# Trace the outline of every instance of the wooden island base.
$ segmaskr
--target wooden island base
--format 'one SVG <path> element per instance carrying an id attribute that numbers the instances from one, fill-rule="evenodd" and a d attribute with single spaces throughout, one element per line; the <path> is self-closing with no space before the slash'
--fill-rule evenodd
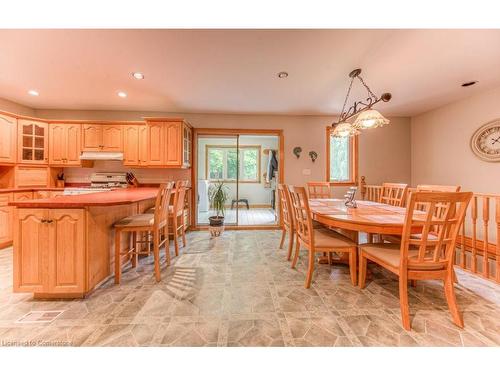
<path id="1" fill-rule="evenodd" d="M 129 189 L 127 198 L 124 202 L 117 199 L 115 191 L 93 194 L 28 201 L 24 201 L 14 212 L 14 292 L 32 292 L 37 299 L 83 298 L 113 275 L 114 263 L 114 233 L 113 224 L 124 217 L 143 212 L 154 204 L 157 189 L 148 188 Z M 74 208 L 61 208 L 55 203 L 70 199 Z M 122 244 L 123 248 L 130 246 L 128 237 L 123 235 Z M 111 205 L 106 205 L 103 195 L 109 195 Z M 130 194 L 132 190 L 138 193 L 135 198 Z M 120 262 L 129 261 L 125 256 Z M 82 206 L 76 207 L 79 199 Z M 144 189 L 150 192 L 140 191 Z"/>

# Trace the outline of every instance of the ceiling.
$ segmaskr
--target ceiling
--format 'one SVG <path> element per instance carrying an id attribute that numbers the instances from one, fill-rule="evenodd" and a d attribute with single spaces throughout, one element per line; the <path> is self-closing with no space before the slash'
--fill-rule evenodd
<path id="1" fill-rule="evenodd" d="M 348 73 L 355 68 L 363 68 L 362 76 L 376 94 L 391 92 L 394 98 L 388 103 L 380 103 L 378 108 L 388 115 L 411 116 L 500 85 L 500 30 L 210 30 L 0 30 L 0 97 L 34 108 L 160 111 L 173 112 L 282 114 L 336 114 L 340 112 L 349 82 Z M 362 99 L 367 97 L 356 82 L 352 98 Z M 131 72 L 142 71 L 146 78 L 140 81 L 132 78 Z M 473 80 L 480 81 L 474 87 L 462 88 L 461 83 Z M 276 74 L 281 71 L 289 72 L 288 79 L 279 79 Z M 32 88 L 41 94 L 35 98 L 26 93 Z M 125 98 L 116 96 L 120 89 L 129 95 Z"/>

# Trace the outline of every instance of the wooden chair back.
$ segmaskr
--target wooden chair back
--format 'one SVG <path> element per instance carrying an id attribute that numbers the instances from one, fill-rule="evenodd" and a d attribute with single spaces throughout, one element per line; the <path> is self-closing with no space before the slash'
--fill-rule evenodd
<path id="1" fill-rule="evenodd" d="M 278 184 L 278 192 L 280 207 L 280 212 L 284 226 L 288 228 L 293 228 L 293 219 L 289 192 L 286 185 L 282 184 Z"/>
<path id="2" fill-rule="evenodd" d="M 328 182 L 308 182 L 307 185 L 308 189 L 309 199 L 327 199 L 332 198 L 330 183 Z"/>
<path id="3" fill-rule="evenodd" d="M 292 213 L 295 227 L 298 237 L 304 245 L 311 247 L 314 246 L 313 226 L 307 194 L 305 187 L 293 186 L 288 186 Z"/>
<path id="4" fill-rule="evenodd" d="M 179 216 L 184 213 L 183 212 L 185 199 L 185 195 L 187 190 L 188 181 L 186 180 L 180 180 L 175 182 L 175 189 L 173 205 L 173 210 L 172 212 L 178 216 Z"/>
<path id="5" fill-rule="evenodd" d="M 156 199 L 155 203 L 154 218 L 154 227 L 157 229 L 162 228 L 168 224 L 169 205 L 170 203 L 171 195 L 174 183 L 172 182 L 168 182 L 160 185 L 158 193 Z"/>
<path id="6" fill-rule="evenodd" d="M 400 183 L 384 183 L 382 186 L 382 192 L 380 198 L 380 202 L 386 204 L 400 207 L 404 206 L 405 201 L 407 193 L 408 185 Z"/>
<path id="7" fill-rule="evenodd" d="M 423 192 L 459 192 L 462 186 L 452 185 L 428 185 L 422 184 L 424 185 L 418 185 L 414 191 Z M 440 204 L 436 204 L 435 211 L 435 216 L 441 216 L 442 212 L 446 207 Z M 426 211 L 429 209 L 428 205 L 417 205 L 417 209 L 424 211 Z"/>
<path id="8" fill-rule="evenodd" d="M 453 258 L 457 236 L 464 219 L 467 207 L 473 194 L 469 192 L 415 192 L 410 194 L 401 243 L 401 258 L 400 269 L 402 273 L 407 270 L 431 271 L 443 271 L 453 266 Z M 425 212 L 418 211 L 417 206 L 422 204 L 430 208 Z M 418 253 L 409 257 L 409 250 L 418 249 Z M 438 205 L 444 209 L 435 210 Z M 434 236 L 428 236 L 432 232 Z M 415 236 L 417 230 L 419 235 Z"/>

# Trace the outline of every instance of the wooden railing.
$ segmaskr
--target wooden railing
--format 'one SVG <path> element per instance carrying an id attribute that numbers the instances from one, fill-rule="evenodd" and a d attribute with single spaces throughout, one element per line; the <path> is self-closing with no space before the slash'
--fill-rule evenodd
<path id="1" fill-rule="evenodd" d="M 463 225 L 461 229 L 461 234 L 457 240 L 457 247 L 455 257 L 455 263 L 459 268 L 480 276 L 486 279 L 500 283 L 500 194 L 493 194 L 475 193 L 469 205 Z M 361 199 L 371 201 L 380 202 L 380 195 L 382 191 L 382 186 L 376 185 L 367 185 L 364 176 L 362 176 L 360 186 Z M 409 188 L 408 193 L 412 192 L 416 188 Z"/>

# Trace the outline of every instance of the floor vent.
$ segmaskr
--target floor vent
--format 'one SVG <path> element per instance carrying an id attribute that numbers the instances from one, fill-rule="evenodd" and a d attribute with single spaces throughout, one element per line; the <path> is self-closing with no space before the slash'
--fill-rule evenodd
<path id="1" fill-rule="evenodd" d="M 62 314 L 65 310 L 59 310 L 55 311 L 32 311 L 24 315 L 15 322 L 17 323 L 49 323 L 55 320 L 58 316 Z"/>

